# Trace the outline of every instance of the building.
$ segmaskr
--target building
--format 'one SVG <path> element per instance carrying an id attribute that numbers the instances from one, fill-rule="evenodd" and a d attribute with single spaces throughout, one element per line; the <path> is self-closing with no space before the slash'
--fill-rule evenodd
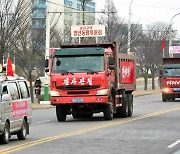
<path id="1" fill-rule="evenodd" d="M 45 32 L 46 22 L 46 12 L 52 12 L 48 14 L 50 18 L 50 23 L 52 29 L 52 27 L 62 34 L 64 42 L 69 42 L 66 40 L 69 40 L 70 36 L 70 29 L 71 25 L 82 25 L 83 23 L 82 3 L 82 0 L 36 0 L 32 0 L 31 8 L 32 10 L 32 20 L 33 26 L 32 26 L 34 30 L 40 29 L 44 29 Z M 91 12 L 95 12 L 95 3 L 92 1 L 88 1 L 90 2 L 86 2 L 85 8 L 85 12 L 86 11 L 90 13 L 85 13 L 84 18 L 84 24 L 90 25 L 91 24 L 95 24 L 95 13 L 91 13 Z"/>
<path id="2" fill-rule="evenodd" d="M 32 16 L 32 27 L 36 29 L 43 28 L 45 28 L 46 14 L 46 10 L 47 6 L 46 4 L 46 0 L 32 0 L 31 7 L 32 13 L 31 18 Z"/>

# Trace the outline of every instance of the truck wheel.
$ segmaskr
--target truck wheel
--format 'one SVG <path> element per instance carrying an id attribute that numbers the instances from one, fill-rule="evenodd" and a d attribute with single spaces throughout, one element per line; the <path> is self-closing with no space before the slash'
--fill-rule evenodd
<path id="1" fill-rule="evenodd" d="M 6 144 L 9 142 L 10 133 L 9 129 L 9 125 L 6 121 L 4 131 L 2 135 L 1 134 L 0 139 L 1 143 Z"/>
<path id="2" fill-rule="evenodd" d="M 127 94 L 124 94 L 122 98 L 122 105 L 119 109 L 119 116 L 123 118 L 126 118 L 128 115 L 128 105 L 127 98 Z"/>
<path id="3" fill-rule="evenodd" d="M 57 120 L 60 122 L 64 122 L 66 119 L 66 112 L 64 107 L 62 106 L 56 106 L 56 112 Z"/>
<path id="4" fill-rule="evenodd" d="M 81 114 L 80 117 L 83 118 L 92 118 L 93 114 L 94 113 L 88 113 L 86 114 Z"/>
<path id="5" fill-rule="evenodd" d="M 111 105 L 106 105 L 104 109 L 104 112 L 103 112 L 105 120 L 112 120 L 113 118 L 113 113 Z"/>
<path id="6" fill-rule="evenodd" d="M 77 119 L 81 117 L 80 116 L 78 113 L 72 113 L 73 119 Z"/>
<path id="7" fill-rule="evenodd" d="M 167 101 L 167 98 L 165 94 L 162 94 L 162 101 L 165 102 Z"/>
<path id="8" fill-rule="evenodd" d="M 20 140 L 25 140 L 26 139 L 27 131 L 27 126 L 28 126 L 26 121 L 24 119 L 22 125 L 21 129 L 17 134 L 17 138 Z"/>
<path id="9" fill-rule="evenodd" d="M 132 94 L 128 94 L 127 96 L 128 108 L 128 117 L 131 117 L 133 112 L 133 95 Z"/>

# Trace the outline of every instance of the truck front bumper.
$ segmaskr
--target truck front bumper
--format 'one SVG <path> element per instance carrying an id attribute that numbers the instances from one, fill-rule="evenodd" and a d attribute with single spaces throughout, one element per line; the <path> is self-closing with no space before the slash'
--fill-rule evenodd
<path id="1" fill-rule="evenodd" d="M 66 104 L 76 104 L 80 103 L 85 104 L 106 104 L 110 103 L 108 101 L 108 96 L 77 96 L 75 97 L 51 97 L 50 102 L 51 100 L 51 105 Z"/>
<path id="2" fill-rule="evenodd" d="M 162 94 L 167 97 L 169 97 L 180 98 L 180 88 L 170 88 L 166 87 L 161 89 L 162 90 Z"/>

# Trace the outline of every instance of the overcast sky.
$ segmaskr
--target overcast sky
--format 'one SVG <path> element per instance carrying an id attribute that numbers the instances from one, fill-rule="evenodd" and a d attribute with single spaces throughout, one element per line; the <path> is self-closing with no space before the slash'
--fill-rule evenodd
<path id="1" fill-rule="evenodd" d="M 174 30 L 175 29 L 179 31 L 180 31 L 180 15 L 177 16 L 172 19 L 172 18 L 175 14 L 180 13 L 180 0 L 133 0 L 132 7 L 132 14 L 131 18 L 132 22 L 133 22 L 141 24 L 152 24 L 158 21 L 161 21 L 170 24 L 171 18 L 172 20 Z M 113 0 L 120 17 L 127 20 L 128 22 L 129 7 L 131 0 Z M 105 0 L 94 0 L 95 3 L 96 1 L 97 11 L 104 8 L 104 4 Z"/>

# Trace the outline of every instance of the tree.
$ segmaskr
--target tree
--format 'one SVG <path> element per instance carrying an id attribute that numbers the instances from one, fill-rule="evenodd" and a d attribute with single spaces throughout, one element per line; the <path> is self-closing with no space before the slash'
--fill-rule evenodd
<path id="1" fill-rule="evenodd" d="M 105 15 L 101 15 L 98 21 L 99 23 L 105 25 L 106 29 L 106 36 L 99 39 L 101 43 L 102 42 L 118 42 L 119 46 L 120 44 L 120 49 L 119 49 L 121 53 L 126 53 L 127 51 L 127 42 L 128 36 L 127 38 L 128 31 L 128 27 L 124 19 L 121 19 L 118 14 L 115 6 L 113 2 L 113 0 L 106 0 L 105 7 L 105 11 L 104 9 Z M 131 41 L 131 45 L 133 49 L 134 47 L 135 46 L 138 39 L 141 34 L 141 28 L 140 28 L 137 26 L 131 26 L 131 35 L 132 33 Z M 136 25 L 138 24 L 133 24 Z"/>
<path id="2" fill-rule="evenodd" d="M 13 48 L 16 52 L 17 65 L 19 65 L 26 76 L 27 80 L 30 81 L 30 89 L 31 99 L 34 103 L 33 86 L 32 82 L 34 81 L 33 74 L 34 68 L 38 65 L 42 65 L 43 67 L 44 59 L 44 55 L 43 51 L 45 51 L 42 39 L 40 39 L 40 36 L 45 36 L 44 31 L 40 29 L 36 30 L 32 30 L 32 22 L 30 16 L 31 12 L 30 8 L 31 0 L 26 0 L 26 4 L 24 0 L 19 0 L 15 11 L 19 13 L 19 18 L 18 23 L 16 27 L 16 34 L 10 43 L 12 44 Z"/>
<path id="3" fill-rule="evenodd" d="M 162 64 L 162 55 L 161 42 L 162 38 L 167 38 L 167 34 L 168 32 L 166 31 L 167 27 L 167 25 L 163 23 L 158 23 L 151 25 L 147 26 L 147 31 L 144 31 L 141 38 L 138 43 L 139 45 L 137 48 L 137 53 L 136 53 L 138 65 L 144 78 L 145 84 L 144 90 L 147 90 L 148 76 L 149 71 L 151 72 L 152 84 L 152 89 L 155 89 L 155 84 L 154 80 L 156 76 L 157 77 L 159 72 L 158 71 Z"/>
<path id="4" fill-rule="evenodd" d="M 0 0 L 0 61 L 2 61 L 3 55 L 3 54 L 12 52 L 14 50 L 12 45 L 11 42 L 16 35 L 17 29 L 17 27 L 20 22 L 21 18 L 24 15 L 20 12 L 19 8 L 23 6 L 19 6 L 22 5 L 24 4 L 20 2 L 18 7 L 15 7 L 14 2 L 15 1 L 9 0 Z"/>

